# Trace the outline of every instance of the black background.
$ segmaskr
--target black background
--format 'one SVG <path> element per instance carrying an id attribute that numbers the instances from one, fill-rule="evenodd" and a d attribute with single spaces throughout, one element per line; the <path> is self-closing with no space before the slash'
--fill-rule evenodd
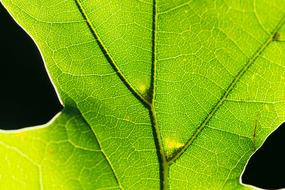
<path id="1" fill-rule="evenodd" d="M 35 45 L 28 35 L 14 22 L 0 3 L 0 93 L 0 129 L 18 129 L 36 125 L 44 124 L 49 121 L 52 117 L 62 109 L 54 89 L 49 79 L 40 54 Z M 250 160 L 242 179 L 244 183 L 255 185 L 262 188 L 266 188 L 275 189 L 285 187 L 285 126 L 284 124 L 268 138 L 262 148 L 258 150 Z"/>

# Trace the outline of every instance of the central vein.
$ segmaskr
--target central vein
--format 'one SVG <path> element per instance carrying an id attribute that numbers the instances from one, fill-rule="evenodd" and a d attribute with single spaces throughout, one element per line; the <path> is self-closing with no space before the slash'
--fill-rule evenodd
<path id="1" fill-rule="evenodd" d="M 168 177 L 169 167 L 165 153 L 163 147 L 162 137 L 157 122 L 156 114 L 155 110 L 155 106 L 156 84 L 156 75 L 157 71 L 156 66 L 156 42 L 157 20 L 157 4 L 156 0 L 153 0 L 152 27 L 152 56 L 151 83 L 150 87 L 151 103 L 149 110 L 152 123 L 153 134 L 157 152 L 157 154 L 160 166 L 160 189 L 164 190 L 168 189 Z"/>
<path id="2" fill-rule="evenodd" d="M 93 26 L 79 1 L 80 0 L 75 0 L 76 4 L 87 24 L 92 34 L 96 40 L 100 48 L 108 61 L 121 80 L 130 91 L 137 99 L 141 101 L 149 111 L 149 115 L 151 120 L 153 136 L 158 158 L 159 163 L 160 177 L 160 189 L 164 190 L 168 189 L 168 182 L 169 168 L 171 164 L 172 164 L 183 155 L 183 154 L 190 146 L 208 124 L 215 114 L 223 104 L 228 96 L 232 91 L 235 87 L 238 82 L 255 62 L 262 53 L 269 45 L 272 41 L 276 40 L 276 34 L 285 23 L 285 16 L 282 18 L 269 37 L 266 42 L 261 45 L 236 76 L 225 91 L 221 98 L 217 102 L 209 113 L 203 121 L 198 127 L 196 131 L 192 136 L 187 142 L 185 146 L 178 151 L 173 157 L 167 159 L 166 155 L 164 151 L 162 137 L 158 126 L 156 112 L 155 108 L 156 88 L 157 66 L 156 49 L 157 17 L 158 17 L 157 10 L 157 4 L 156 0 L 153 0 L 152 15 L 152 33 L 151 48 L 152 52 L 151 63 L 151 82 L 149 92 L 150 100 L 146 99 L 134 88 L 121 71 L 107 50 L 104 46 L 100 38 L 96 32 Z M 120 186 L 118 179 L 115 174 L 115 178 Z"/>

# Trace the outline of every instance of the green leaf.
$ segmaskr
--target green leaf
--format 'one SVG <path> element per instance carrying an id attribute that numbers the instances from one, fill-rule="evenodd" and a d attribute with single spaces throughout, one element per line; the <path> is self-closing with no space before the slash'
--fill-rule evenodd
<path id="1" fill-rule="evenodd" d="M 284 41 L 285 25 L 285 5 L 284 0 L 201 1 L 169 0 L 123 0 L 119 1 L 79 0 L 0 0 L 14 18 L 32 37 L 41 51 L 51 78 L 64 106 L 64 110 L 60 113 L 47 125 L 16 131 L 0 131 L 0 189 L 91 189 L 235 189 L 252 188 L 240 183 L 240 176 L 249 158 L 265 140 L 285 119 L 285 45 Z"/>

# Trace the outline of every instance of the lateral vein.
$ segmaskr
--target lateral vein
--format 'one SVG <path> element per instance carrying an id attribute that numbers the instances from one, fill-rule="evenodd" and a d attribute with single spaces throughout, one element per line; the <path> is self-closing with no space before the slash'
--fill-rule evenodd
<path id="1" fill-rule="evenodd" d="M 119 180 L 112 164 L 110 160 L 103 149 L 101 144 L 97 136 L 95 131 L 88 122 L 80 110 L 77 104 L 76 103 L 76 107 L 72 107 L 64 106 L 66 108 L 62 110 L 62 113 L 66 112 L 68 110 L 72 112 L 74 111 L 79 114 L 84 123 L 86 124 L 93 134 L 93 135 L 95 139 L 98 144 L 99 148 L 107 162 L 110 167 L 113 174 L 120 190 L 123 190 L 123 188 Z M 73 101 L 75 102 L 73 98 L 69 96 L 65 91 L 64 94 Z"/>
<path id="2" fill-rule="evenodd" d="M 148 107 L 150 106 L 150 102 L 139 93 L 137 89 L 133 87 L 126 77 L 124 75 L 106 48 L 103 44 L 102 41 L 99 36 L 95 29 L 95 28 L 87 15 L 84 9 L 84 8 L 80 2 L 80 0 L 75 0 L 75 2 L 83 18 L 84 18 L 89 29 L 96 41 L 99 47 L 104 55 L 106 59 L 109 63 L 120 79 L 132 94 L 144 105 Z"/>
<path id="3" fill-rule="evenodd" d="M 238 82 L 255 62 L 258 58 L 271 43 L 273 41 L 276 34 L 281 28 L 285 23 L 285 15 L 284 15 L 279 22 L 272 32 L 268 39 L 263 43 L 251 57 L 247 62 L 245 65 L 238 73 L 227 88 L 223 95 L 221 97 L 208 114 L 203 121 L 198 127 L 191 137 L 183 147 L 173 156 L 168 159 L 168 163 L 169 165 L 173 164 L 176 160 L 180 158 L 182 154 L 186 151 L 199 135 L 207 125 L 211 119 L 212 119 L 215 114 L 223 104 Z"/>
<path id="4" fill-rule="evenodd" d="M 106 154 L 104 150 L 103 151 L 102 146 L 94 130 L 84 117 L 82 113 L 79 110 L 80 115 L 81 115 L 83 120 L 93 133 L 94 137 L 98 143 L 99 148 L 101 151 L 108 164 L 111 168 L 111 170 L 119 187 L 122 190 L 123 190 L 123 188 L 120 182 L 119 181 L 118 177 L 112 164 L 109 158 Z"/>

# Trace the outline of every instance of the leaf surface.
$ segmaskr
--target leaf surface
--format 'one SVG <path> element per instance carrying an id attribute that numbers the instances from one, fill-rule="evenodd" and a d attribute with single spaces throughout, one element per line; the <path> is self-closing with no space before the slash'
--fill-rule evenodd
<path id="1" fill-rule="evenodd" d="M 37 44 L 43 56 L 48 71 L 65 108 L 48 125 L 16 131 L 1 131 L 0 136 L 0 170 L 0 187 L 12 189 L 112 189 L 228 189 L 251 188 L 240 183 L 240 176 L 250 156 L 285 119 L 285 45 L 284 41 L 285 25 L 285 0 L 220 1 L 150 0 L 123 1 L 75 0 L 49 0 L 45 1 L 31 0 L 0 0 L 13 17 L 29 34 Z"/>

